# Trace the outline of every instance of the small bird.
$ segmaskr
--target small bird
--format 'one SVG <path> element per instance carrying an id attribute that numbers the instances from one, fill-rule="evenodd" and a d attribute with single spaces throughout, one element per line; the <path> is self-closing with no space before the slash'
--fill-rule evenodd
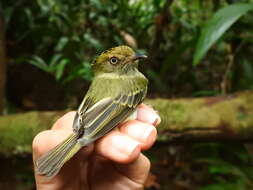
<path id="1" fill-rule="evenodd" d="M 67 161 L 72 157 L 83 147 L 88 145 L 109 132 L 120 123 L 131 119 L 135 113 L 136 108 L 146 97 L 148 81 L 142 73 L 138 71 L 138 60 L 145 59 L 148 57 L 144 55 L 136 54 L 130 47 L 122 45 L 107 50 L 101 53 L 95 60 L 92 65 L 92 68 L 94 72 L 94 78 L 85 96 L 76 113 L 73 123 L 73 134 L 72 134 L 62 142 L 54 148 L 40 157 L 35 163 L 35 170 L 37 174 L 52 177 L 56 175 Z"/>

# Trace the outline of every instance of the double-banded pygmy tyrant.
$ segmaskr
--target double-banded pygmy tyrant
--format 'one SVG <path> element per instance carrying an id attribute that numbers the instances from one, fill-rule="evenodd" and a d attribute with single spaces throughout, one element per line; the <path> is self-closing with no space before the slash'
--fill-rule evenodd
<path id="1" fill-rule="evenodd" d="M 44 175 L 50 177 L 55 176 L 66 162 L 84 146 L 88 145 L 109 132 L 120 123 L 129 119 L 135 112 L 136 107 L 141 103 L 146 96 L 148 81 L 142 73 L 138 69 L 138 61 L 148 57 L 144 55 L 136 54 L 129 46 L 118 46 L 105 51 L 98 56 L 92 65 L 92 68 L 94 72 L 94 78 L 85 96 L 76 113 L 73 123 L 73 134 L 72 134 L 62 142 L 54 148 L 40 157 L 35 163 L 35 169 L 37 174 Z"/>

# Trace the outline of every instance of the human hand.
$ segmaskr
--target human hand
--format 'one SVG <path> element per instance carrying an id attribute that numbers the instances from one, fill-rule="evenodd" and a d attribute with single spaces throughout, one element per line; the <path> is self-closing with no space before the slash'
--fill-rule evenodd
<path id="1" fill-rule="evenodd" d="M 56 177 L 50 178 L 40 175 L 35 175 L 37 190 L 79 190 L 83 189 L 102 190 L 108 189 L 113 190 L 128 190 L 143 189 L 150 167 L 150 160 L 140 152 L 144 150 L 148 149 L 152 146 L 156 139 L 157 133 L 155 126 L 160 123 L 160 118 L 154 110 L 142 103 L 138 108 L 137 120 L 128 121 L 122 124 L 117 128 L 98 140 L 93 144 L 87 147 L 83 147 L 72 159 L 67 162 Z M 55 122 L 51 130 L 47 130 L 40 133 L 34 138 L 33 145 L 33 159 L 35 160 L 43 154 L 56 146 L 72 133 L 72 123 L 76 112 L 69 112 Z"/>

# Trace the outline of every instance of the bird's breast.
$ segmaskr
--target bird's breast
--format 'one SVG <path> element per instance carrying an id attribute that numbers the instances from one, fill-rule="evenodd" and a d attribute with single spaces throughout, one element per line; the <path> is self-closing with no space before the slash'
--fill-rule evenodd
<path id="1" fill-rule="evenodd" d="M 147 88 L 148 81 L 147 80 L 144 75 L 140 73 L 129 75 L 119 75 L 112 73 L 107 73 L 99 76 L 95 77 L 92 83 L 88 92 L 90 97 L 96 97 L 97 100 L 99 100 L 106 97 L 110 97 L 114 98 L 120 95 L 121 94 L 127 94 L 135 91 L 140 89 L 144 89 Z"/>

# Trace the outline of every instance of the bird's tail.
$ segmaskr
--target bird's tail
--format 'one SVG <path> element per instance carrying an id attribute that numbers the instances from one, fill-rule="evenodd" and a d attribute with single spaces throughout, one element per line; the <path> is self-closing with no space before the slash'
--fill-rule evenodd
<path id="1" fill-rule="evenodd" d="M 49 177 L 53 177 L 54 176 L 59 172 L 61 168 L 73 155 L 79 151 L 81 147 L 80 143 L 78 143 L 77 138 L 78 140 L 77 134 L 71 134 L 71 135 L 53 149 L 46 153 L 38 159 L 35 163 L 35 170 L 37 174 L 44 175 Z"/>

